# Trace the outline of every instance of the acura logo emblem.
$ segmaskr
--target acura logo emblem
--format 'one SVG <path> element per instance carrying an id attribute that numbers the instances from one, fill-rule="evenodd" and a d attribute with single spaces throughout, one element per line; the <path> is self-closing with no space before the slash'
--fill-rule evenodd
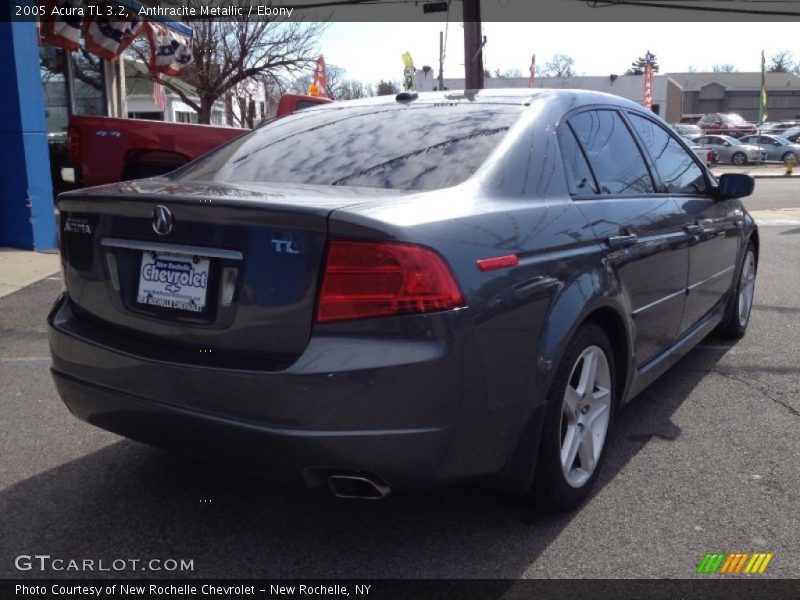
<path id="1" fill-rule="evenodd" d="M 173 218 L 172 214 L 168 208 L 162 205 L 158 205 L 153 211 L 152 227 L 156 233 L 163 236 L 169 234 L 173 228 Z"/>

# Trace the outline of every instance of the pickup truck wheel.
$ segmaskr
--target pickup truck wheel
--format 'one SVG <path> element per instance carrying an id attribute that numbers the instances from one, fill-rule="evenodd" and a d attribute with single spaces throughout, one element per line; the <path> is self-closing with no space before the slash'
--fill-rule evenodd
<path id="1" fill-rule="evenodd" d="M 737 152 L 733 154 L 731 159 L 732 163 L 739 166 L 747 164 L 747 157 L 745 153 L 741 152 Z"/>
<path id="2" fill-rule="evenodd" d="M 535 475 L 530 494 L 532 500 L 537 506 L 556 511 L 568 511 L 577 508 L 589 495 L 597 478 L 604 455 L 604 449 L 608 431 L 614 416 L 615 398 L 614 357 L 609 339 L 601 327 L 591 322 L 580 327 L 569 344 L 560 362 L 548 395 L 546 412 Z"/>

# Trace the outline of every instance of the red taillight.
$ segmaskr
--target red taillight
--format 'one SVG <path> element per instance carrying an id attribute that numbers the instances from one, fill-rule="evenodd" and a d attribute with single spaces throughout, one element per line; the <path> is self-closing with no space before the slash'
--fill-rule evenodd
<path id="1" fill-rule="evenodd" d="M 463 298 L 450 270 L 442 258 L 431 250 L 410 244 L 333 240 L 329 246 L 317 312 L 317 322 L 439 311 L 464 306 Z"/>
<path id="2" fill-rule="evenodd" d="M 69 160 L 75 163 L 80 163 L 80 132 L 77 127 L 70 125 L 67 130 L 67 152 Z"/>

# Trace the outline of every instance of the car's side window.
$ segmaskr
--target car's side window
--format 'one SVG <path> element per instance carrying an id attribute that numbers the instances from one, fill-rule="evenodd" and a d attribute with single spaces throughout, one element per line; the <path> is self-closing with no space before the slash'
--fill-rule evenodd
<path id="1" fill-rule="evenodd" d="M 568 121 L 583 149 L 595 175 L 600 194 L 621 195 L 653 194 L 655 190 L 652 179 L 642 156 L 630 131 L 616 111 L 610 110 L 591 110 L 574 115 Z"/>
<path id="2" fill-rule="evenodd" d="M 576 195 L 595 195 L 599 193 L 595 180 L 583 151 L 575 136 L 569 124 L 565 123 L 559 130 L 559 141 L 564 162 L 572 178 Z"/>
<path id="3" fill-rule="evenodd" d="M 704 173 L 690 154 L 667 130 L 652 120 L 634 113 L 628 113 L 631 122 L 643 143 L 650 153 L 667 193 L 680 194 L 701 194 L 705 192 L 707 185 Z"/>

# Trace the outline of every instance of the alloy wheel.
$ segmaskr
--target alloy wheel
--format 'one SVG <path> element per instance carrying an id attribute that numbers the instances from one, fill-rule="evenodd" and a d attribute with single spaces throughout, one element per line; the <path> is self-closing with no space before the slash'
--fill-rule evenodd
<path id="1" fill-rule="evenodd" d="M 611 375 L 607 357 L 601 348 L 593 345 L 586 348 L 579 356 L 572 369 L 563 399 L 561 418 L 560 456 L 563 473 L 568 484 L 574 488 L 579 488 L 590 479 L 600 459 L 609 425 L 612 398 L 611 385 Z"/>
<path id="2" fill-rule="evenodd" d="M 738 317 L 740 326 L 745 327 L 748 322 L 751 310 L 754 295 L 755 279 L 755 258 L 752 250 L 748 250 L 746 254 L 740 276 L 739 288 L 738 311 Z"/>

